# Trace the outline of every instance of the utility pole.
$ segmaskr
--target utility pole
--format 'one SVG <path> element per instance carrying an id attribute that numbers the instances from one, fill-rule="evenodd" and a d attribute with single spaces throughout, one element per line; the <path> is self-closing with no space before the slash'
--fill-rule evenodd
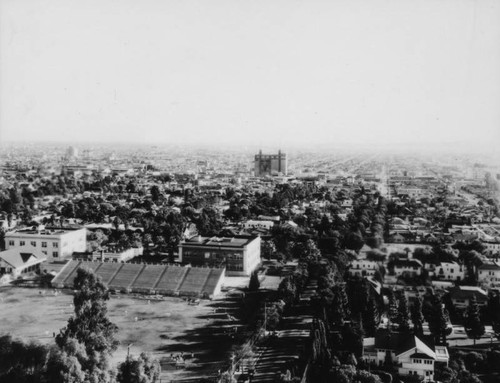
<path id="1" fill-rule="evenodd" d="M 133 344 L 134 343 L 130 343 L 127 347 L 127 361 L 129 358 L 130 352 L 130 348 Z"/>
<path id="2" fill-rule="evenodd" d="M 264 305 L 264 336 L 266 336 L 266 332 L 267 318 L 267 303 L 265 300 Z"/>

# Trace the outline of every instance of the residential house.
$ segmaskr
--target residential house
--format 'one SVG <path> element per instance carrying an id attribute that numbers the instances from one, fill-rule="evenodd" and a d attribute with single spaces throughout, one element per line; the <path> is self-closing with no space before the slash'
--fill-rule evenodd
<path id="1" fill-rule="evenodd" d="M 377 262 L 364 259 L 356 259 L 358 260 L 353 260 L 348 271 L 351 276 L 358 276 L 362 277 L 369 276 L 373 276 L 379 268 Z"/>
<path id="2" fill-rule="evenodd" d="M 400 259 L 395 261 L 394 262 L 394 273 L 397 277 L 404 276 L 413 276 L 420 275 L 422 271 L 423 265 L 419 260 L 415 259 Z"/>
<path id="3" fill-rule="evenodd" d="M 477 268 L 477 279 L 480 284 L 484 284 L 489 286 L 493 286 L 497 285 L 500 281 L 500 266 L 496 263 L 492 262 L 490 263 L 486 263 L 482 265 Z"/>
<path id="4" fill-rule="evenodd" d="M 384 329 L 379 329 L 374 338 L 364 338 L 364 345 L 363 356 L 366 361 L 374 363 L 381 366 L 390 361 L 396 366 L 400 375 L 405 376 L 412 375 L 417 376 L 426 381 L 434 381 L 434 374 L 436 363 L 448 364 L 449 356 L 446 346 L 435 346 L 430 337 L 418 337 L 412 334 L 399 333 Z"/>
<path id="5" fill-rule="evenodd" d="M 465 267 L 462 265 L 455 262 L 441 262 L 434 270 L 434 277 L 441 279 L 453 281 L 459 281 L 465 279 Z"/>
<path id="6" fill-rule="evenodd" d="M 475 297 L 477 302 L 478 306 L 483 306 L 487 304 L 488 300 L 488 296 L 486 292 L 482 289 L 476 286 L 454 286 L 449 292 L 451 300 L 455 308 L 460 309 L 464 309 L 468 307 L 471 300 Z"/>
<path id="7" fill-rule="evenodd" d="M 490 241 L 486 242 L 482 242 L 485 247 L 485 251 L 487 251 L 489 255 L 499 255 L 500 253 L 500 241 Z"/>
<path id="8" fill-rule="evenodd" d="M 262 229 L 266 231 L 270 231 L 273 227 L 274 225 L 274 221 L 256 220 L 247 220 L 242 226 L 246 229 Z"/>

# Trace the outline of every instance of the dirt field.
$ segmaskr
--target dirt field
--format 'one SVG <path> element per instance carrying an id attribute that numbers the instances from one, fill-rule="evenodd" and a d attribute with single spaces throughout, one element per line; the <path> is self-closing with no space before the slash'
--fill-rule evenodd
<path id="1" fill-rule="evenodd" d="M 231 333 L 240 326 L 233 316 L 237 302 L 227 298 L 223 298 L 215 301 L 202 301 L 197 305 L 191 305 L 183 299 L 171 297 L 157 300 L 128 295 L 114 295 L 108 303 L 109 319 L 119 327 L 118 338 L 121 344 L 113 357 L 116 363 L 124 360 L 129 346 L 131 355 L 136 355 L 143 351 L 151 353 L 162 363 L 162 379 L 171 380 L 187 377 L 211 376 L 224 366 L 220 364 L 229 357 L 231 350 L 238 342 L 238 336 Z M 0 334 L 7 334 L 27 340 L 34 340 L 47 344 L 54 344 L 53 334 L 65 325 L 69 316 L 73 313 L 72 297 L 69 293 L 58 290 L 3 287 L 0 290 Z M 175 357 L 184 354 L 184 363 L 175 364 Z"/>

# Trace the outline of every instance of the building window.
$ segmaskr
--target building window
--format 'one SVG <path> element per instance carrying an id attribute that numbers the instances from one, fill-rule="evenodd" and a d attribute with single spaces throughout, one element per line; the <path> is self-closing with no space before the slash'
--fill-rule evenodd
<path id="1" fill-rule="evenodd" d="M 52 254 L 54 258 L 57 257 L 58 257 L 58 252 L 56 251 L 55 250 Z"/>
<path id="2" fill-rule="evenodd" d="M 15 245 L 15 241 L 14 240 L 10 240 L 9 242 L 9 246 L 14 246 Z"/>
<path id="3" fill-rule="evenodd" d="M 32 241 L 30 242 L 31 246 L 36 247 L 37 243 L 36 241 Z"/>
<path id="4" fill-rule="evenodd" d="M 42 251 L 43 254 L 47 255 L 47 251 Z"/>
<path id="5" fill-rule="evenodd" d="M 54 248 L 58 248 L 58 242 L 53 242 L 53 246 Z"/>
<path id="6" fill-rule="evenodd" d="M 25 241 L 20 241 L 20 246 L 25 246 Z"/>
<path id="7" fill-rule="evenodd" d="M 47 246 L 47 242 L 42 242 L 41 246 L 43 247 L 41 248 L 46 248 Z"/>

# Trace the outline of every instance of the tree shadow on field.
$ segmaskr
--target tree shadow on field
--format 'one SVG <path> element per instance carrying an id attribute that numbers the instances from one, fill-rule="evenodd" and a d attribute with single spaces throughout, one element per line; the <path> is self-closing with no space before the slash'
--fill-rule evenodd
<path id="1" fill-rule="evenodd" d="M 209 309 L 196 317 L 206 322 L 200 326 L 184 330 L 180 335 L 169 337 L 167 332 L 160 335 L 163 339 L 170 339 L 167 343 L 157 348 L 157 352 L 163 356 L 162 362 L 168 364 L 165 360 L 181 360 L 181 363 L 174 364 L 174 369 L 180 364 L 181 371 L 175 373 L 176 379 L 180 377 L 207 376 L 216 376 L 219 371 L 223 371 L 229 367 L 231 356 L 236 351 L 252 336 L 254 325 L 263 311 L 263 298 L 269 299 L 272 294 L 263 290 L 249 294 L 231 294 L 223 299 L 210 302 L 204 306 Z"/>
<path id="2" fill-rule="evenodd" d="M 197 318 L 206 320 L 206 324 L 201 327 L 186 330 L 180 335 L 168 339 L 176 342 L 172 344 L 166 344 L 157 348 L 158 352 L 165 355 L 164 360 L 181 356 L 186 359 L 182 366 L 183 371 L 179 374 L 187 376 L 201 375 L 206 376 L 213 376 L 227 368 L 231 355 L 249 336 L 247 328 L 239 318 L 241 310 L 241 297 L 228 296 L 225 300 L 212 301 L 206 306 L 212 309 L 211 313 L 200 314 Z M 162 334 L 161 337 L 169 337 Z"/>

